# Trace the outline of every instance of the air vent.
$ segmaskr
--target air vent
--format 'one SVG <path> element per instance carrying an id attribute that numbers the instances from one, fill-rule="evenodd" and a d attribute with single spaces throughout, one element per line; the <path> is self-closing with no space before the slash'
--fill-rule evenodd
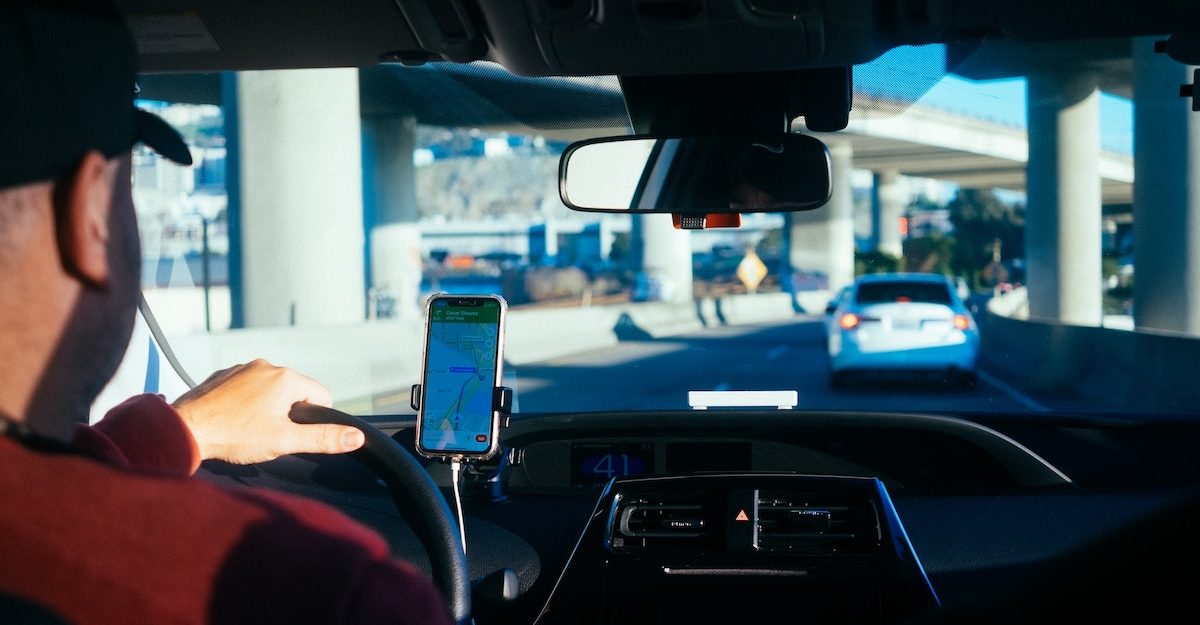
<path id="1" fill-rule="evenodd" d="M 611 530 L 612 546 L 615 550 L 693 551 L 714 545 L 721 535 L 716 530 L 710 507 L 704 505 L 699 499 L 670 497 L 666 498 L 640 498 L 618 503 Z"/>
<path id="2" fill-rule="evenodd" d="M 783 492 L 761 491 L 758 497 L 756 547 L 759 551 L 779 551 L 830 555 L 837 554 L 866 554 L 874 552 L 880 545 L 881 529 L 877 512 L 872 502 L 865 498 L 850 498 Z"/>

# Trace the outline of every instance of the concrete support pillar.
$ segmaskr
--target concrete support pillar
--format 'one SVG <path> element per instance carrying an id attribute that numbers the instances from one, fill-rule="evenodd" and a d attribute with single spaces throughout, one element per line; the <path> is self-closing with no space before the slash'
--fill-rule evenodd
<path id="1" fill-rule="evenodd" d="M 787 240 L 789 244 L 788 256 L 792 267 L 800 271 L 818 271 L 828 276 L 829 288 L 836 291 L 854 280 L 854 253 L 853 194 L 851 176 L 853 151 L 849 143 L 831 143 L 829 147 L 832 164 L 832 197 L 824 207 L 809 211 L 790 213 L 785 225 L 789 230 Z"/>
<path id="2" fill-rule="evenodd" d="M 1190 111 L 1190 100 L 1178 96 L 1179 85 L 1192 82 L 1193 68 L 1177 63 L 1165 55 L 1153 53 L 1153 38 L 1135 39 L 1133 57 L 1135 182 L 1134 187 L 1134 317 L 1136 327 L 1200 334 L 1200 176 L 1196 173 L 1200 167 L 1200 114 Z"/>
<path id="3" fill-rule="evenodd" d="M 693 287 L 691 231 L 674 229 L 671 214 L 635 214 L 633 218 L 632 243 L 640 268 L 637 274 L 638 283 L 635 287 L 635 297 L 670 302 L 691 302 L 693 298 Z"/>
<path id="4" fill-rule="evenodd" d="M 1082 70 L 1070 72 L 1048 72 L 1030 76 L 1028 82 L 1028 139 L 1026 244 L 1030 316 L 1076 325 L 1099 325 L 1102 316 L 1101 225 L 1102 218 L 1099 167 L 1099 94 L 1097 76 L 1094 72 Z"/>
<path id="5" fill-rule="evenodd" d="M 361 148 L 357 69 L 351 69 L 241 72 L 224 84 L 233 87 L 225 95 L 227 106 L 234 106 L 235 132 L 230 133 L 231 151 L 237 150 L 234 192 L 238 215 L 241 302 L 239 320 L 248 327 L 337 324 L 362 320 L 365 297 L 363 247 Z"/>
<path id="6" fill-rule="evenodd" d="M 902 239 L 900 229 L 900 219 L 905 215 L 906 199 L 898 182 L 898 172 L 894 170 L 883 170 L 874 174 L 874 183 L 872 193 L 872 236 L 876 250 L 897 257 L 902 256 Z"/>
<path id="7" fill-rule="evenodd" d="M 380 312 L 385 310 L 384 301 L 394 302 L 394 316 L 405 317 L 420 314 L 419 298 L 421 275 L 420 233 L 417 223 L 419 215 L 416 197 L 416 170 L 413 160 L 416 121 L 414 117 L 403 115 L 373 115 L 362 118 L 363 133 L 364 214 L 369 228 L 369 250 L 370 284 Z"/>
<path id="8" fill-rule="evenodd" d="M 557 257 L 559 253 L 558 244 L 558 228 L 554 220 L 548 219 L 543 223 L 529 226 L 529 258 L 531 263 L 540 265 L 551 264 Z"/>

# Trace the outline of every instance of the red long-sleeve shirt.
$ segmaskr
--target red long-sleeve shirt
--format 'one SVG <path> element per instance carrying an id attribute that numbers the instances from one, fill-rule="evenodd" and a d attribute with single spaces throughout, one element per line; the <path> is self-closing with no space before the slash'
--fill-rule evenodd
<path id="1" fill-rule="evenodd" d="M 0 437 L 0 591 L 29 599 L 75 624 L 322 623 L 449 623 L 446 607 L 432 584 L 408 564 L 391 559 L 384 539 L 332 509 L 318 503 L 261 490 L 222 488 L 191 477 L 200 461 L 194 441 L 176 412 L 158 396 L 142 395 L 122 403 L 93 428 L 81 428 L 74 446 L 79 453 L 36 452 L 7 437 Z"/>

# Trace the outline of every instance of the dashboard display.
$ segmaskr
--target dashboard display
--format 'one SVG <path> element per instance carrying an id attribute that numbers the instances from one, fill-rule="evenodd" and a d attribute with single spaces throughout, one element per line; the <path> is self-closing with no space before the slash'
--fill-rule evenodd
<path id="1" fill-rule="evenodd" d="M 571 447 L 571 485 L 578 487 L 590 487 L 604 484 L 614 477 L 652 473 L 654 466 L 654 445 L 650 443 L 573 443 Z"/>

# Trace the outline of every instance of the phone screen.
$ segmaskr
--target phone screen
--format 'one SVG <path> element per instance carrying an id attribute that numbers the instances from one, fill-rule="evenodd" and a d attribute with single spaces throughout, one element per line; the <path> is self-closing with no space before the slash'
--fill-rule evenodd
<path id="1" fill-rule="evenodd" d="M 420 438 L 421 448 L 426 452 L 485 454 L 492 448 L 494 427 L 493 391 L 498 383 L 497 366 L 499 359 L 501 303 L 495 298 L 446 297 L 433 299 L 429 312 Z"/>

